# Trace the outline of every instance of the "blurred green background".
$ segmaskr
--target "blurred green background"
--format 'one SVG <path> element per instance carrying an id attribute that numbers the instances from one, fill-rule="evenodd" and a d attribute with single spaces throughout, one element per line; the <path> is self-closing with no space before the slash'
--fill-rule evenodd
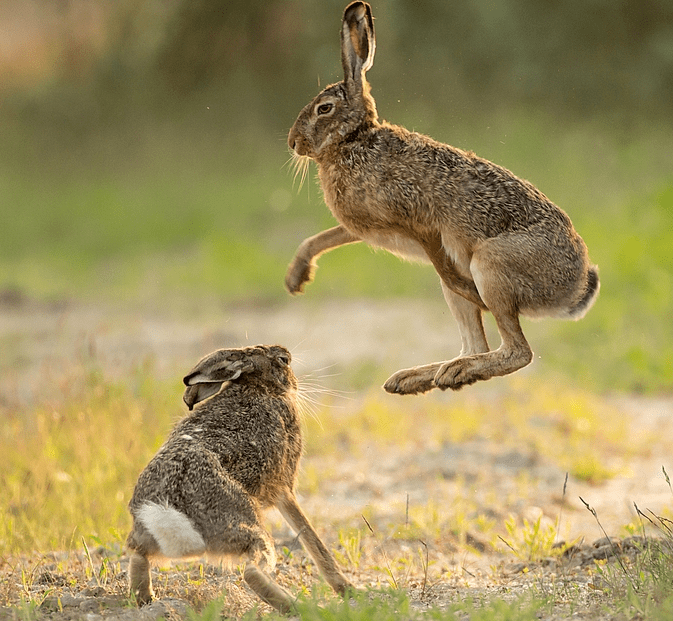
<path id="1" fill-rule="evenodd" d="M 4 0 L 0 6 L 0 284 L 3 299 L 72 300 L 168 305 L 179 298 L 208 296 L 228 302 L 254 300 L 269 304 L 285 301 L 282 275 L 299 241 L 333 223 L 314 181 L 294 189 L 285 137 L 299 110 L 326 84 L 341 79 L 338 38 L 344 0 Z M 463 0 L 384 0 L 373 3 L 377 34 L 377 58 L 369 76 L 382 117 L 489 158 L 533 182 L 570 215 L 601 269 L 602 293 L 596 306 L 580 324 L 547 322 L 545 351 L 582 383 L 589 376 L 595 388 L 663 392 L 673 385 L 673 8 L 671 0 Z M 433 271 L 356 245 L 322 257 L 320 276 L 307 292 L 305 304 L 329 296 L 438 297 L 439 291 Z"/>

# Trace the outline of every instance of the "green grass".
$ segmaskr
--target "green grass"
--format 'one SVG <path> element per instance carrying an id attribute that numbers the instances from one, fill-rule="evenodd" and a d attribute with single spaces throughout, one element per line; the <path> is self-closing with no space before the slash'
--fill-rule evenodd
<path id="1" fill-rule="evenodd" d="M 670 519 L 647 510 L 643 511 L 635 504 L 638 524 L 637 534 L 641 536 L 637 544 L 638 552 L 632 559 L 617 555 L 617 563 L 597 563 L 597 587 L 602 591 L 610 605 L 611 611 L 617 618 L 662 620 L 668 619 L 673 611 L 673 523 Z M 586 508 L 592 513 L 601 529 L 600 517 L 592 507 L 585 502 Z M 662 468 L 664 477 L 672 491 L 670 480 L 665 468 Z"/>
<path id="2" fill-rule="evenodd" d="M 307 455 L 319 455 L 345 448 L 356 453 L 367 448 L 371 436 L 383 444 L 402 447 L 435 443 L 460 443 L 485 437 L 505 446 L 524 447 L 551 460 L 576 479 L 597 484 L 618 475 L 621 461 L 649 452 L 653 439 L 648 433 L 637 434 L 629 428 L 627 415 L 608 401 L 589 392 L 559 381 L 551 383 L 514 378 L 509 387 L 496 396 L 467 391 L 453 394 L 450 401 L 439 399 L 422 399 L 414 402 L 394 400 L 372 392 L 361 405 L 344 414 L 332 409 L 320 413 L 318 420 L 307 416 Z M 604 425 L 606 419 L 611 421 L 609 426 Z"/>
<path id="3" fill-rule="evenodd" d="M 131 523 L 126 508 L 135 478 L 163 440 L 172 420 L 180 414 L 178 387 L 158 384 L 150 374 L 139 370 L 136 376 L 117 382 L 103 378 L 98 369 L 82 369 L 62 381 L 60 400 L 42 404 L 27 411 L 4 411 L 0 442 L 5 455 L 0 472 L 0 481 L 3 491 L 0 524 L 0 548 L 8 552 L 70 549 L 79 545 L 82 535 L 122 545 Z"/>
<path id="4" fill-rule="evenodd" d="M 496 599 L 488 602 L 468 601 L 456 603 L 444 609 L 430 607 L 427 611 L 421 611 L 413 608 L 407 595 L 402 590 L 389 589 L 356 594 L 349 603 L 336 599 L 300 598 L 296 604 L 297 611 L 301 619 L 317 621 L 368 621 L 372 619 L 391 621 L 422 619 L 442 621 L 459 621 L 467 616 L 472 621 L 534 621 L 539 618 L 538 613 L 542 603 L 521 600 L 508 603 L 501 599 Z M 273 614 L 266 617 L 270 619 L 287 618 Z M 254 612 L 242 618 L 249 620 L 254 618 Z"/>

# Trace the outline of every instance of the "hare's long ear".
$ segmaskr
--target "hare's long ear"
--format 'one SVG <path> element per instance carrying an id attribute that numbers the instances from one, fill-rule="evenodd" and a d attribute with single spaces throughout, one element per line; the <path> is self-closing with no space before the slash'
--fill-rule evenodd
<path id="1" fill-rule="evenodd" d="M 251 362 L 243 360 L 233 360 L 211 356 L 207 356 L 182 380 L 186 386 L 183 399 L 190 411 L 198 403 L 216 394 L 225 382 L 234 381 L 244 373 L 251 371 L 254 367 Z"/>
<path id="2" fill-rule="evenodd" d="M 344 12 L 341 34 L 341 47 L 342 63 L 344 71 L 344 80 L 347 85 L 352 85 L 361 90 L 365 72 L 369 70 L 373 64 L 375 49 L 375 38 L 372 12 L 369 4 L 361 1 L 355 1 L 348 5 Z"/>

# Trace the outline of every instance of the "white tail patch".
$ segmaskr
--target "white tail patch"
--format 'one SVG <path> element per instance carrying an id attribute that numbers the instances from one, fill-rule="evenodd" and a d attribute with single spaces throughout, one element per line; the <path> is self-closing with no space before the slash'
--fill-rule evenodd
<path id="1" fill-rule="evenodd" d="M 183 558 L 198 557 L 204 554 L 206 550 L 206 545 L 201 535 L 195 529 L 188 517 L 172 507 L 151 502 L 145 502 L 136 513 L 136 517 L 151 534 L 160 546 L 161 554 L 168 558 Z"/>

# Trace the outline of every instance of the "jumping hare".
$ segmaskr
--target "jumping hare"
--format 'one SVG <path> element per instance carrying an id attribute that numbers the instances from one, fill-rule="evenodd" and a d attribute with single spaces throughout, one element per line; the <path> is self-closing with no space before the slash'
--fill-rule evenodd
<path id="1" fill-rule="evenodd" d="M 130 552 L 130 590 L 140 605 L 153 599 L 149 562 L 153 558 L 189 559 L 207 557 L 218 559 L 234 556 L 245 557 L 244 579 L 260 598 L 282 612 L 291 611 L 293 598 L 264 572 L 273 570 L 276 560 L 272 538 L 262 525 L 263 510 L 275 505 L 299 537 L 334 590 L 343 595 L 351 586 L 297 503 L 295 489 L 302 442 L 297 401 L 297 380 L 290 366 L 291 354 L 282 346 L 261 346 L 218 350 L 203 358 L 185 378 L 184 401 L 193 412 L 181 420 L 139 477 L 129 506 L 134 526 L 126 541 Z"/>
<path id="2" fill-rule="evenodd" d="M 440 277 L 444 296 L 458 324 L 462 342 L 462 353 L 455 359 L 398 371 L 383 386 L 390 393 L 413 394 L 436 388 L 457 390 L 465 385 L 514 372 L 532 362 L 532 352 L 520 327 L 519 315 L 580 319 L 591 308 L 599 291 L 598 269 L 590 264 L 586 247 L 566 214 L 529 183 L 501 167 L 473 154 L 380 120 L 364 73 L 372 67 L 375 49 L 374 24 L 369 4 L 357 0 L 346 7 L 341 27 L 341 56 L 345 79 L 326 88 L 301 111 L 289 134 L 288 143 L 293 155 L 316 161 L 324 200 L 340 225 L 306 239 L 298 248 L 284 280 L 289 293 L 298 294 L 312 278 L 318 256 L 341 245 L 362 241 L 403 257 L 432 263 Z M 492 312 L 503 342 L 497 350 L 491 351 L 482 325 L 482 311 Z"/>

